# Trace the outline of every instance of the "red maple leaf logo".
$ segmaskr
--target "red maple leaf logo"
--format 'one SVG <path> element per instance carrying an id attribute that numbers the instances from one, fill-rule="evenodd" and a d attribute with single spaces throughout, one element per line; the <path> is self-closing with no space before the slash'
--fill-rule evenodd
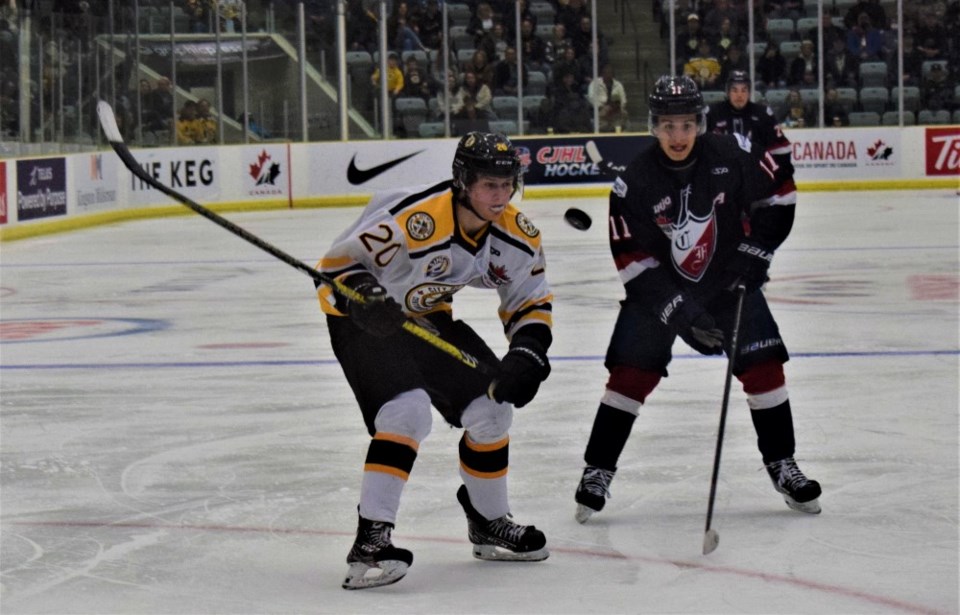
<path id="1" fill-rule="evenodd" d="M 264 149 L 258 157 L 256 164 L 250 164 L 250 176 L 255 179 L 258 179 L 260 176 L 265 163 L 271 159 L 269 155 Z"/>

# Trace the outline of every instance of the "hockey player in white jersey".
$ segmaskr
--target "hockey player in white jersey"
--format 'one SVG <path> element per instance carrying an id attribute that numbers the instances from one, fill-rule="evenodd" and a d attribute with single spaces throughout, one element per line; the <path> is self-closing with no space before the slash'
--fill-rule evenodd
<path id="1" fill-rule="evenodd" d="M 550 372 L 547 351 L 552 341 L 552 296 L 546 277 L 540 232 L 509 200 L 520 189 L 522 168 L 513 144 L 503 135 L 473 132 L 461 138 L 454 157 L 452 181 L 376 194 L 355 223 L 339 236 L 318 267 L 362 294 L 365 303 L 347 301 L 326 284 L 318 289 L 333 348 L 359 404 L 371 439 L 366 456 L 360 498 L 357 537 L 346 559 L 349 567 L 343 588 L 356 589 L 385 585 L 402 579 L 412 562 L 412 552 L 392 545 L 391 532 L 396 523 L 402 492 L 417 459 L 418 447 L 431 430 L 433 405 L 448 424 L 465 429 L 459 445 L 459 470 L 463 483 L 456 495 L 465 512 L 475 558 L 538 561 L 548 558 L 545 535 L 533 526 L 520 525 L 511 520 L 507 486 L 509 432 L 514 408 L 529 404 Z M 452 317 L 452 296 L 466 286 L 496 290 L 500 297 L 499 314 L 509 346 L 495 378 L 459 362 L 401 329 L 408 317 L 470 355 L 490 364 L 498 363 L 496 355 L 469 325 Z"/>

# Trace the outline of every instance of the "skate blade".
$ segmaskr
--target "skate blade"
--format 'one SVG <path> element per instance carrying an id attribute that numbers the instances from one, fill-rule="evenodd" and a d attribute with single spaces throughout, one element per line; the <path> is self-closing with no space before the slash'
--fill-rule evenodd
<path id="1" fill-rule="evenodd" d="M 527 561 L 532 562 L 543 561 L 549 557 L 549 550 L 545 547 L 534 551 L 526 552 L 516 552 L 490 545 L 473 545 L 473 556 L 478 559 L 489 561 Z"/>
<path id="2" fill-rule="evenodd" d="M 597 511 L 582 504 L 578 504 L 578 506 L 575 515 L 575 519 L 577 522 L 582 524 L 589 520 L 593 514 Z"/>
<path id="3" fill-rule="evenodd" d="M 404 577 L 409 567 L 405 562 L 397 560 L 384 560 L 373 566 L 362 563 L 351 563 L 347 575 L 342 585 L 344 589 L 351 590 L 364 589 L 389 585 L 397 582 Z"/>
<path id="4" fill-rule="evenodd" d="M 790 509 L 809 514 L 820 514 L 821 510 L 818 499 L 816 498 L 807 502 L 798 502 L 788 495 L 784 495 L 784 500 Z"/>

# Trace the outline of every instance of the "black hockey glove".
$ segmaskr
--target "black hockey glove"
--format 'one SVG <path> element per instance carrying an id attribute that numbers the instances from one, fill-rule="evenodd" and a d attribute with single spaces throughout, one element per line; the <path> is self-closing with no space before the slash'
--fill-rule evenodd
<path id="1" fill-rule="evenodd" d="M 724 288 L 731 291 L 741 284 L 745 286 L 746 292 L 752 292 L 762 287 L 768 280 L 768 270 L 772 260 L 773 250 L 767 250 L 748 240 L 744 240 L 739 245 L 736 253 L 731 259 L 726 268 L 727 278 Z"/>
<path id="2" fill-rule="evenodd" d="M 353 322 L 364 331 L 376 337 L 387 337 L 400 331 L 406 318 L 399 304 L 392 298 L 388 296 L 384 287 L 371 274 L 364 273 L 351 276 L 345 283 L 363 296 L 365 302 L 348 301 L 346 311 Z"/>
<path id="3" fill-rule="evenodd" d="M 704 355 L 718 355 L 723 353 L 724 336 L 712 317 L 702 306 L 685 292 L 679 292 L 665 303 L 659 314 L 661 322 L 669 326 L 693 349 Z"/>
<path id="4" fill-rule="evenodd" d="M 551 370 L 546 352 L 541 343 L 528 337 L 513 340 L 510 349 L 501 361 L 499 373 L 491 385 L 493 399 L 498 402 L 508 402 L 519 408 L 529 403 L 535 396 L 541 383 L 547 378 Z"/>

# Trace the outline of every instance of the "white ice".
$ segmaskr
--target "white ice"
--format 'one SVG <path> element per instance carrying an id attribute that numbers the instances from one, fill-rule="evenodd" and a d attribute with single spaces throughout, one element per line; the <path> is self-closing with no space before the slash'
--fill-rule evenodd
<path id="1" fill-rule="evenodd" d="M 793 358 L 786 367 L 796 426 L 800 466 L 823 485 L 821 516 L 789 511 L 762 469 L 743 393 L 734 385 L 712 526 L 720 533 L 719 549 L 705 557 L 701 551 L 725 367 L 724 359 L 701 357 L 678 343 L 670 373 L 644 406 L 623 456 L 606 509 L 582 526 L 572 519 L 582 454 L 606 377 L 602 359 L 622 292 L 606 247 L 605 200 L 525 200 L 523 207 L 543 231 L 555 301 L 554 371 L 533 403 L 517 412 L 511 436 L 510 489 L 515 517 L 545 530 L 553 554 L 543 564 L 482 562 L 471 558 L 462 511 L 456 501 L 458 433 L 436 417 L 404 495 L 394 542 L 416 554 L 408 576 L 396 585 L 356 593 L 339 589 L 355 528 L 361 470 L 368 440 L 353 398 L 333 357 L 309 278 L 196 215 L 118 224 L 2 245 L 2 361 L 0 610 L 5 613 L 958 613 L 958 199 L 951 191 L 804 193 L 792 235 L 776 256 L 767 292 Z M 358 208 L 232 214 L 227 217 L 297 258 L 313 265 Z M 466 290 L 455 299 L 456 314 L 472 323 L 500 353 L 505 349 L 493 293 Z M 589 211 L 595 224 L 585 233 L 563 225 L 561 213 L 571 203 Z"/>

